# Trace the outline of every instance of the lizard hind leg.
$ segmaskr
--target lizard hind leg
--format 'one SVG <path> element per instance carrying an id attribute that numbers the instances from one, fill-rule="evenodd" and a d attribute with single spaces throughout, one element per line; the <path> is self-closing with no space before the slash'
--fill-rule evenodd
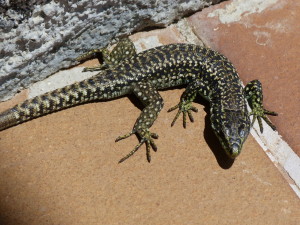
<path id="1" fill-rule="evenodd" d="M 108 68 L 112 68 L 119 64 L 124 60 L 130 58 L 135 55 L 137 54 L 136 51 L 135 47 L 132 41 L 127 37 L 120 40 L 112 50 L 111 52 L 107 49 L 110 47 L 108 47 L 97 49 L 92 50 L 81 56 L 76 59 L 76 60 L 80 61 L 88 59 L 95 58 L 101 54 L 103 59 L 103 63 L 97 66 L 93 67 L 88 67 L 84 68 L 83 72 L 92 71 L 97 71 L 102 70 Z"/>
<path id="2" fill-rule="evenodd" d="M 253 115 L 252 127 L 257 118 L 261 132 L 262 134 L 263 130 L 262 119 L 274 130 L 276 130 L 276 127 L 272 123 L 267 117 L 266 115 L 278 116 L 276 115 L 279 115 L 275 112 L 270 111 L 263 108 L 263 95 L 261 82 L 257 80 L 253 80 L 247 84 L 244 90 L 246 99 L 247 99 L 252 111 L 249 115 Z"/>
<path id="3" fill-rule="evenodd" d="M 106 52 L 103 56 L 105 62 L 109 67 L 113 67 L 119 64 L 126 59 L 128 59 L 132 57 L 137 54 L 136 49 L 132 41 L 127 37 L 120 40 L 110 53 Z"/>
<path id="4" fill-rule="evenodd" d="M 156 153 L 157 147 L 153 139 L 157 139 L 158 135 L 149 131 L 149 128 L 152 126 L 156 119 L 163 106 L 163 100 L 158 92 L 150 83 L 144 82 L 140 82 L 134 86 L 133 92 L 142 102 L 145 106 L 137 120 L 132 131 L 125 135 L 121 136 L 116 139 L 116 142 L 124 139 L 131 136 L 131 135 L 136 134 L 139 136 L 140 140 L 139 144 L 135 146 L 133 150 L 119 161 L 119 163 L 123 162 L 131 156 L 140 148 L 142 144 L 146 143 L 146 154 L 148 162 L 152 161 L 151 160 L 150 149 L 151 147 Z"/>

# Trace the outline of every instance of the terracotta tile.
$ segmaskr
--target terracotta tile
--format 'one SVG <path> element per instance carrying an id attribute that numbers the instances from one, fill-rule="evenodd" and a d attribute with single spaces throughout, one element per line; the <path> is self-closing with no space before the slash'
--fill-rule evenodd
<path id="1" fill-rule="evenodd" d="M 238 70 L 244 84 L 254 79 L 258 79 L 262 82 L 264 90 L 264 103 L 266 108 L 278 112 L 279 116 L 270 118 L 277 127 L 278 131 L 299 156 L 300 154 L 300 118 L 298 114 L 300 110 L 300 65 L 299 61 L 300 55 L 300 5 L 298 1 L 279 0 L 277 1 L 259 1 L 269 5 L 264 9 L 260 11 L 256 1 L 252 3 L 254 10 L 252 14 L 248 7 L 240 16 L 232 17 L 232 15 L 238 15 L 238 10 L 231 6 L 236 3 L 250 4 L 252 1 L 228 1 L 216 6 L 210 7 L 190 17 L 189 22 L 194 28 L 195 33 L 208 45 L 224 54 L 231 60 Z M 224 15 L 228 12 L 228 16 Z"/>

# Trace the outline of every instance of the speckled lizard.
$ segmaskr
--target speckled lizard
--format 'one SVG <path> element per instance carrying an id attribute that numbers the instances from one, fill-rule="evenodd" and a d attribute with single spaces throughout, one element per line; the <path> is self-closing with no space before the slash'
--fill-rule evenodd
<path id="1" fill-rule="evenodd" d="M 84 71 L 100 71 L 97 75 L 80 82 L 46 93 L 28 100 L 5 111 L 0 114 L 0 130 L 2 130 L 43 115 L 73 106 L 95 100 L 107 100 L 133 93 L 135 94 L 145 107 L 138 118 L 131 132 L 116 139 L 117 142 L 136 133 L 140 138 L 140 142 L 130 153 L 119 161 L 122 162 L 131 156 L 145 143 L 147 159 L 150 163 L 151 158 L 150 153 L 151 147 L 155 152 L 157 148 L 154 142 L 158 135 L 149 131 L 163 106 L 163 100 L 158 91 L 164 89 L 180 85 L 186 85 L 186 89 L 182 95 L 179 103 L 167 111 L 179 109 L 171 125 L 173 125 L 181 113 L 183 114 L 183 123 L 186 128 L 186 115 L 193 122 L 192 111 L 197 112 L 192 103 L 198 93 L 210 102 L 210 118 L 212 127 L 228 156 L 234 159 L 239 154 L 250 130 L 250 115 L 254 115 L 253 122 L 258 119 L 261 132 L 263 132 L 261 117 L 275 130 L 275 126 L 269 121 L 266 115 L 277 115 L 276 113 L 265 110 L 262 104 L 263 99 L 261 83 L 257 80 L 252 81 L 243 88 L 241 81 L 236 70 L 228 59 L 219 53 L 208 48 L 190 44 L 171 44 L 150 49 L 137 54 L 134 45 L 129 39 L 125 38 L 118 43 L 110 53 L 106 48 L 93 50 L 77 59 L 82 60 L 94 57 L 98 53 L 102 53 L 104 63 L 97 67 L 84 69 Z M 246 106 L 247 100 L 253 112 L 249 113 Z"/>

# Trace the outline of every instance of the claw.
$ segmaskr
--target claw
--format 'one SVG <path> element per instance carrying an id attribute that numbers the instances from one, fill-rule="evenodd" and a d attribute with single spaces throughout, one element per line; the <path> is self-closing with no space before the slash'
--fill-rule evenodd
<path id="1" fill-rule="evenodd" d="M 144 142 L 145 141 L 141 141 L 138 145 L 136 145 L 134 149 L 128 154 L 120 160 L 119 159 L 119 163 L 121 163 L 127 159 L 135 153 L 140 147 Z M 149 162 L 148 158 L 147 156 L 147 159 Z"/>
<path id="2" fill-rule="evenodd" d="M 264 109 L 264 114 L 275 116 L 278 116 L 278 113 L 271 111 L 267 111 L 269 110 Z"/>
<path id="3" fill-rule="evenodd" d="M 117 137 L 115 141 L 116 142 L 118 142 L 119 141 L 127 138 L 134 134 L 135 132 L 134 133 L 133 131 L 125 135 Z"/>
<path id="4" fill-rule="evenodd" d="M 104 64 L 101 64 L 101 65 L 93 67 L 86 67 L 81 71 L 84 72 L 91 72 L 104 70 L 108 67 Z"/>
<path id="5" fill-rule="evenodd" d="M 263 134 L 263 127 L 261 118 L 263 118 L 258 116 L 257 118 L 259 125 L 261 134 L 262 132 Z"/>
<path id="6" fill-rule="evenodd" d="M 173 111 L 178 108 L 179 108 L 180 104 L 176 104 L 178 105 L 174 106 L 167 110 L 167 112 L 169 112 Z"/>
<path id="7" fill-rule="evenodd" d="M 189 118 L 191 122 L 194 122 L 194 119 L 190 111 L 186 112 L 188 113 Z"/>
<path id="8" fill-rule="evenodd" d="M 87 60 L 93 58 L 94 58 L 97 53 L 101 53 L 103 51 L 102 47 L 101 49 L 94 49 L 88 52 L 85 52 L 87 53 L 81 55 L 74 60 L 78 61 L 82 61 Z"/>
<path id="9" fill-rule="evenodd" d="M 264 117 L 262 117 L 269 126 L 274 130 L 276 130 L 276 126 L 272 124 L 272 122 L 264 115 Z M 269 111 L 264 109 L 264 114 L 270 115 L 274 116 L 278 116 L 278 113 Z"/>
<path id="10" fill-rule="evenodd" d="M 182 111 L 178 111 L 171 124 L 171 126 L 173 126 L 178 118 L 181 112 Z"/>

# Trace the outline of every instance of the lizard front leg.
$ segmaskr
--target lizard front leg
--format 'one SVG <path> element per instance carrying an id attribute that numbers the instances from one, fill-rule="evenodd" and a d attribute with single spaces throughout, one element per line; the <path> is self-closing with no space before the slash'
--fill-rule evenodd
<path id="1" fill-rule="evenodd" d="M 244 90 L 246 99 L 247 99 L 252 111 L 249 115 L 253 115 L 253 119 L 251 127 L 253 125 L 256 119 L 258 120 L 261 133 L 263 132 L 263 127 L 262 123 L 261 118 L 264 119 L 267 124 L 274 130 L 276 130 L 276 127 L 272 123 L 267 117 L 266 115 L 278 116 L 276 115 L 279 115 L 275 112 L 269 111 L 263 108 L 263 99 L 262 86 L 259 80 L 253 80 L 247 84 Z"/>
<path id="2" fill-rule="evenodd" d="M 192 115 L 192 111 L 194 112 L 198 112 L 197 108 L 191 105 L 198 93 L 203 97 L 206 99 L 209 99 L 209 94 L 210 92 L 208 87 L 204 83 L 199 80 L 194 80 L 188 85 L 186 89 L 182 95 L 179 103 L 175 106 L 169 109 L 168 112 L 170 112 L 176 109 L 178 109 L 178 111 L 176 115 L 171 124 L 172 127 L 182 112 L 183 114 L 183 125 L 185 129 L 186 127 L 186 114 L 188 114 L 188 116 L 191 122 L 194 122 L 194 119 Z"/>
<path id="3" fill-rule="evenodd" d="M 153 139 L 157 139 L 158 135 L 149 131 L 149 129 L 153 124 L 157 117 L 163 106 L 163 100 L 158 92 L 150 83 L 146 82 L 141 82 L 134 85 L 133 93 L 140 99 L 145 106 L 137 120 L 132 131 L 124 136 L 119 136 L 116 140 L 116 142 L 126 138 L 134 134 L 138 135 L 140 139 L 140 143 L 128 154 L 119 161 L 120 163 L 127 159 L 131 156 L 139 149 L 142 144 L 146 143 L 146 154 L 148 162 L 151 162 L 150 147 L 155 151 L 157 151 L 157 147 L 155 144 Z"/>

